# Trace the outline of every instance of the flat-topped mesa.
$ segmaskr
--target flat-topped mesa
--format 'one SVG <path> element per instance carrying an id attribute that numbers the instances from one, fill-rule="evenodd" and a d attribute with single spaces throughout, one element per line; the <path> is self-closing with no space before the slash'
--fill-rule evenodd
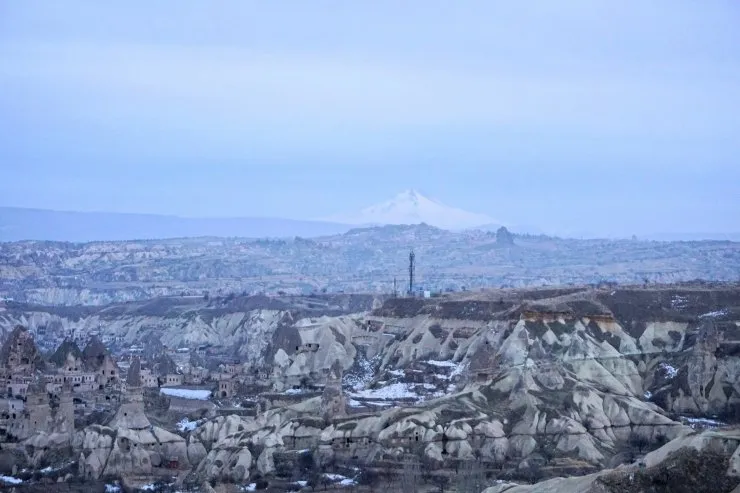
<path id="1" fill-rule="evenodd" d="M 151 424 L 145 414 L 144 410 L 143 391 L 140 374 L 141 370 L 140 361 L 138 357 L 134 357 L 130 366 L 126 381 L 126 390 L 122 399 L 122 403 L 113 419 L 109 425 L 112 428 L 125 428 L 138 430 L 151 428 Z"/>

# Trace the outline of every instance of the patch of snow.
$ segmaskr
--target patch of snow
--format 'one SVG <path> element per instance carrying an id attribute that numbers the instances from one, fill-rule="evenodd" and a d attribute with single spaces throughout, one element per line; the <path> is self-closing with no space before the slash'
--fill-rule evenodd
<path id="1" fill-rule="evenodd" d="M 427 360 L 426 363 L 430 365 L 438 367 L 456 368 L 460 365 L 459 364 L 452 361 Z"/>
<path id="2" fill-rule="evenodd" d="M 300 481 L 295 481 L 293 484 L 297 485 L 303 488 L 304 488 L 308 485 L 308 481 L 304 480 L 298 480 Z"/>
<path id="3" fill-rule="evenodd" d="M 122 491 L 121 490 L 120 486 L 112 484 L 106 484 L 105 487 L 105 493 L 119 493 Z"/>
<path id="4" fill-rule="evenodd" d="M 187 399 L 198 400 L 208 400 L 211 395 L 211 391 L 203 389 L 190 389 L 168 388 L 161 388 L 160 392 L 165 395 Z"/>
<path id="5" fill-rule="evenodd" d="M 722 309 L 724 310 L 720 310 L 706 313 L 699 316 L 699 318 L 715 318 L 724 316 L 728 313 L 726 309 Z"/>
<path id="6" fill-rule="evenodd" d="M 0 482 L 3 482 L 7 484 L 21 484 L 23 481 L 20 479 L 9 476 L 4 476 L 0 475 Z"/>
<path id="7" fill-rule="evenodd" d="M 456 368 L 450 373 L 450 377 L 453 377 L 461 375 L 468 367 L 469 366 L 469 362 L 465 362 L 467 363 L 458 364 Z"/>
<path id="8" fill-rule="evenodd" d="M 242 488 L 243 491 L 256 491 L 256 483 L 250 483 L 250 484 L 243 487 Z"/>
<path id="9" fill-rule="evenodd" d="M 415 399 L 420 403 L 428 396 L 422 396 L 415 392 L 414 388 L 419 386 L 418 384 L 402 383 L 394 383 L 375 389 L 367 389 L 358 391 L 353 393 L 349 393 L 350 397 L 369 399 L 380 399 L 390 401 L 397 399 Z M 422 384 L 421 387 L 427 390 L 436 390 L 436 386 L 429 384 Z M 434 391 L 430 397 L 439 397 L 445 394 L 439 391 Z M 374 405 L 385 405 L 388 403 L 376 402 L 370 402 Z M 350 402 L 354 402 L 351 398 Z"/>
<path id="10" fill-rule="evenodd" d="M 376 371 L 376 364 L 379 363 L 379 357 L 376 357 L 371 360 L 363 357 L 356 361 L 356 365 L 349 372 L 344 375 L 343 384 L 354 390 L 361 390 L 367 388 L 375 377 Z"/>
<path id="11" fill-rule="evenodd" d="M 349 394 L 353 397 L 359 397 L 373 399 L 388 399 L 411 398 L 418 398 L 419 396 L 409 388 L 409 384 L 405 383 L 396 383 L 376 389 L 365 389 Z"/>
<path id="12" fill-rule="evenodd" d="M 390 370 L 389 369 L 388 374 L 393 375 L 391 376 L 401 377 L 405 376 L 405 372 L 402 370 Z"/>
<path id="13" fill-rule="evenodd" d="M 176 426 L 179 431 L 184 432 L 192 431 L 196 429 L 198 425 L 198 421 L 191 421 L 184 417 L 180 422 L 178 422 Z"/>
<path id="14" fill-rule="evenodd" d="M 357 485 L 356 480 L 347 477 L 339 474 L 326 473 L 322 475 L 336 485 L 345 486 L 345 487 L 349 486 L 353 486 Z"/>
<path id="15" fill-rule="evenodd" d="M 688 422 L 690 427 L 695 428 L 715 428 L 725 426 L 725 423 L 720 422 L 712 419 L 702 418 L 684 417 L 685 421 Z"/>
<path id="16" fill-rule="evenodd" d="M 304 393 L 304 389 L 292 389 L 292 388 L 285 391 L 284 394 L 291 395 L 296 395 Z"/>
<path id="17" fill-rule="evenodd" d="M 669 379 L 672 379 L 676 377 L 678 373 L 678 370 L 674 367 L 664 362 L 659 365 L 659 368 L 663 370 L 666 374 Z"/>
<path id="18" fill-rule="evenodd" d="M 364 405 L 363 403 L 353 399 L 349 399 L 348 404 L 351 407 L 364 407 Z"/>
<path id="19" fill-rule="evenodd" d="M 140 487 L 141 490 L 146 491 L 153 491 L 156 489 L 156 485 L 152 483 L 153 484 L 147 484 Z"/>
<path id="20" fill-rule="evenodd" d="M 646 391 L 644 394 L 644 398 L 647 400 L 648 400 L 652 397 L 652 393 L 650 391 Z"/>

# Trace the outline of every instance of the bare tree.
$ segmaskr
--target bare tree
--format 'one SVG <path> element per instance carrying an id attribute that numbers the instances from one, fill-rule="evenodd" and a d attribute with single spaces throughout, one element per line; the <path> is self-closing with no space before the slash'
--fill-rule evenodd
<path id="1" fill-rule="evenodd" d="M 629 441 L 630 445 L 638 449 L 639 453 L 642 453 L 644 449 L 646 449 L 649 445 L 649 440 L 643 436 L 635 432 L 630 434 Z"/>
<path id="2" fill-rule="evenodd" d="M 462 462 L 458 469 L 456 489 L 458 493 L 479 493 L 485 489 L 485 473 L 480 461 L 477 459 L 470 459 Z"/>
<path id="3" fill-rule="evenodd" d="M 419 490 L 421 477 L 421 468 L 420 463 L 417 457 L 408 453 L 404 458 L 403 467 L 401 474 L 401 486 L 404 493 L 415 493 Z"/>

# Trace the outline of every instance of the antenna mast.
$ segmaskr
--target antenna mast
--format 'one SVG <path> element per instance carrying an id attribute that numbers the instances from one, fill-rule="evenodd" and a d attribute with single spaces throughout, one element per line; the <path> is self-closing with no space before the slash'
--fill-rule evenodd
<path id="1" fill-rule="evenodd" d="M 415 254 L 413 250 L 411 250 L 409 256 L 409 293 L 408 291 L 409 296 L 413 296 L 414 281 L 415 269 Z"/>

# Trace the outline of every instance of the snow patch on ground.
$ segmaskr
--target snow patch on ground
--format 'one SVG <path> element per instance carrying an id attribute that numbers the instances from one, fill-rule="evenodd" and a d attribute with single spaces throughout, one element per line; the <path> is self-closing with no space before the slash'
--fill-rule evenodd
<path id="1" fill-rule="evenodd" d="M 456 368 L 460 365 L 459 364 L 452 361 L 427 360 L 426 363 L 430 365 L 438 367 Z"/>
<path id="2" fill-rule="evenodd" d="M 394 383 L 383 387 L 375 389 L 366 389 L 348 394 L 352 397 L 368 399 L 388 400 L 401 399 L 416 399 L 422 402 L 427 396 L 421 396 L 412 388 L 418 385 L 406 383 Z M 424 384 L 421 386 L 427 390 L 436 390 L 435 386 L 431 384 Z M 438 397 L 444 394 L 441 392 L 433 392 L 431 397 Z M 375 402 L 372 405 L 383 405 L 383 403 Z"/>
<path id="3" fill-rule="evenodd" d="M 119 485 L 111 484 L 106 484 L 105 487 L 105 493 L 120 493 L 121 489 Z"/>
<path id="4" fill-rule="evenodd" d="M 726 424 L 715 420 L 704 418 L 682 417 L 688 423 L 691 428 L 717 428 L 725 425 Z"/>
<path id="5" fill-rule="evenodd" d="M 189 389 L 167 388 L 161 388 L 160 392 L 165 395 L 187 399 L 198 400 L 208 400 L 211 395 L 211 391 L 204 389 Z"/>
<path id="6" fill-rule="evenodd" d="M 305 392 L 304 389 L 292 389 L 292 388 L 285 391 L 284 394 L 291 395 L 296 395 L 301 394 Z"/>
<path id="7" fill-rule="evenodd" d="M 376 389 L 364 389 L 351 394 L 352 397 L 359 397 L 373 399 L 388 399 L 411 398 L 418 398 L 419 396 L 410 389 L 410 385 L 406 383 L 396 383 Z"/>
<path id="8" fill-rule="evenodd" d="M 698 317 L 700 318 L 715 318 L 724 316 L 728 313 L 726 309 L 715 311 L 714 311 L 703 314 Z"/>
<path id="9" fill-rule="evenodd" d="M 20 479 L 9 476 L 4 476 L 0 475 L 0 482 L 3 482 L 7 484 L 21 484 L 23 481 Z"/>
<path id="10" fill-rule="evenodd" d="M 664 362 L 659 365 L 659 368 L 663 370 L 666 374 L 669 379 L 672 379 L 676 377 L 678 373 L 678 370 L 674 367 Z"/>
<path id="11" fill-rule="evenodd" d="M 333 482 L 342 486 L 354 486 L 358 484 L 355 480 L 339 474 L 325 473 L 324 477 Z"/>
<path id="12" fill-rule="evenodd" d="M 256 483 L 251 483 L 247 485 L 242 487 L 242 491 L 256 491 Z"/>
<path id="13" fill-rule="evenodd" d="M 347 386 L 354 390 L 361 390 L 367 388 L 375 377 L 376 373 L 376 365 L 378 358 L 368 359 L 362 355 L 356 362 L 356 366 L 351 369 L 348 373 L 344 375 L 343 381 L 343 385 Z"/>
<path id="14" fill-rule="evenodd" d="M 644 398 L 647 400 L 648 400 L 652 397 L 652 393 L 650 391 L 646 391 L 644 394 Z"/>
<path id="15" fill-rule="evenodd" d="M 196 429 L 198 425 L 198 421 L 191 421 L 184 417 L 180 422 L 178 422 L 176 426 L 179 431 L 184 432 L 192 431 Z"/>

